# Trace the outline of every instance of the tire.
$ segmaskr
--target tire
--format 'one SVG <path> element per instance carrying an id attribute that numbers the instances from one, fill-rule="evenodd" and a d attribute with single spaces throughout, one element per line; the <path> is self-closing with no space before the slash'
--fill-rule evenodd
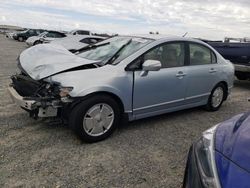
<path id="1" fill-rule="evenodd" d="M 223 103 L 226 98 L 226 91 L 227 91 L 226 87 L 223 83 L 219 83 L 219 84 L 215 86 L 210 95 L 206 106 L 206 110 L 211 111 L 215 111 L 219 110 L 219 109 Z M 216 94 L 217 96 L 217 97 L 215 96 Z"/>
<path id="2" fill-rule="evenodd" d="M 121 119 L 121 110 L 118 104 L 114 99 L 107 95 L 97 95 L 87 98 L 72 109 L 69 119 L 69 125 L 81 139 L 85 142 L 91 143 L 96 142 L 103 140 L 111 135 L 115 130 L 119 124 Z M 101 111 L 104 113 L 101 115 Z"/>
<path id="3" fill-rule="evenodd" d="M 18 41 L 21 42 L 25 41 L 24 40 L 24 38 L 22 37 L 18 37 Z"/>
<path id="4" fill-rule="evenodd" d="M 38 40 L 34 42 L 33 46 L 40 44 L 41 44 L 41 41 Z"/>

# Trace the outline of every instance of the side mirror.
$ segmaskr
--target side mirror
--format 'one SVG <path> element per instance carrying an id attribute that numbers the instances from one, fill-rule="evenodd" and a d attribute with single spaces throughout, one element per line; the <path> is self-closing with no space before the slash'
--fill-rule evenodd
<path id="1" fill-rule="evenodd" d="M 146 76 L 149 71 L 159 71 L 161 68 L 161 62 L 157 60 L 146 60 L 142 65 L 142 71 L 141 76 Z"/>
<path id="2" fill-rule="evenodd" d="M 161 68 L 161 62 L 157 60 L 146 60 L 143 64 L 142 66 L 142 70 L 145 71 L 159 71 Z"/>

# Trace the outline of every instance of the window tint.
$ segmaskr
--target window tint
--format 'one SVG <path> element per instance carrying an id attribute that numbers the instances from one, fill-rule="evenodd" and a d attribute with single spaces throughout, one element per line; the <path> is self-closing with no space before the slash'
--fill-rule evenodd
<path id="1" fill-rule="evenodd" d="M 90 42 L 89 38 L 85 38 L 79 41 L 82 43 L 90 44 Z"/>
<path id="2" fill-rule="evenodd" d="M 80 30 L 75 32 L 78 34 L 81 35 L 90 35 L 90 32 L 88 31 Z"/>
<path id="3" fill-rule="evenodd" d="M 175 67 L 184 66 L 184 57 L 185 59 L 184 50 L 185 52 L 184 44 L 182 43 L 173 43 L 169 44 L 165 44 L 153 49 L 145 54 L 144 55 L 144 62 L 147 60 L 157 60 L 161 62 L 162 66 L 162 68 L 168 68 Z"/>
<path id="4" fill-rule="evenodd" d="M 189 45 L 190 49 L 190 65 L 204 65 L 214 63 L 216 63 L 216 58 L 213 52 L 208 48 L 204 46 L 197 44 L 191 44 Z"/>
<path id="5" fill-rule="evenodd" d="M 211 59 L 212 57 L 212 61 L 213 65 L 215 63 L 217 63 L 217 59 L 214 53 L 211 51 L 211 56 L 212 54 Z"/>
<path id="6" fill-rule="evenodd" d="M 80 42 L 90 44 L 94 44 L 98 42 L 102 41 L 102 39 L 96 38 L 86 38 L 81 40 L 80 41 Z"/>
<path id="7" fill-rule="evenodd" d="M 31 34 L 35 34 L 35 31 L 33 30 L 29 30 L 28 33 Z"/>
<path id="8" fill-rule="evenodd" d="M 38 35 L 44 32 L 43 30 L 36 30 L 36 32 Z"/>
<path id="9" fill-rule="evenodd" d="M 55 32 L 54 35 L 55 38 L 60 38 L 64 37 L 64 34 Z"/>
<path id="10" fill-rule="evenodd" d="M 99 42 L 99 40 L 94 38 L 90 38 L 90 44 L 94 44 L 98 42 Z"/>
<path id="11" fill-rule="evenodd" d="M 55 32 L 50 32 L 46 34 L 46 37 L 56 38 L 60 38 L 64 37 L 64 34 L 59 33 Z"/>
<path id="12" fill-rule="evenodd" d="M 46 34 L 46 37 L 49 37 L 54 38 L 54 33 L 52 32 L 50 32 Z"/>

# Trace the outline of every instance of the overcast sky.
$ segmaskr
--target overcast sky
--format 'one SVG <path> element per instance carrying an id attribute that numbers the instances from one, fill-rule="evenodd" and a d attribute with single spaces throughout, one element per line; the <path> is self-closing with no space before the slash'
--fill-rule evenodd
<path id="1" fill-rule="evenodd" d="M 211 39 L 221 39 L 226 36 L 239 37 L 250 37 L 250 5 L 249 0 L 226 0 L 222 1 L 216 0 L 187 0 L 183 1 L 179 0 L 110 0 L 108 1 L 96 0 L 8 0 L 0 0 L 0 24 L 7 24 L 28 27 L 63 30 L 80 29 L 87 29 L 95 31 L 126 34 L 137 33 L 135 34 L 147 33 L 150 31 L 158 31 L 162 34 L 182 35 L 188 31 L 188 36 L 195 37 L 201 37 Z"/>

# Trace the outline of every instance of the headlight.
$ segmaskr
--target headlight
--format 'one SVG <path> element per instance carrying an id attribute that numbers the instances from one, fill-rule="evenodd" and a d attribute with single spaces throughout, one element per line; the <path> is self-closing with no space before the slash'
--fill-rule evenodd
<path id="1" fill-rule="evenodd" d="M 197 164 L 201 177 L 201 179 L 205 187 L 212 187 L 221 188 L 220 183 L 218 177 L 215 161 L 214 139 L 215 132 L 218 125 L 217 125 L 204 132 L 202 136 L 199 141 L 195 144 L 195 155 L 197 160 Z"/>
<path id="2" fill-rule="evenodd" d="M 59 95 L 62 97 L 67 97 L 72 90 L 73 90 L 73 87 L 62 87 L 58 90 L 60 90 Z"/>

